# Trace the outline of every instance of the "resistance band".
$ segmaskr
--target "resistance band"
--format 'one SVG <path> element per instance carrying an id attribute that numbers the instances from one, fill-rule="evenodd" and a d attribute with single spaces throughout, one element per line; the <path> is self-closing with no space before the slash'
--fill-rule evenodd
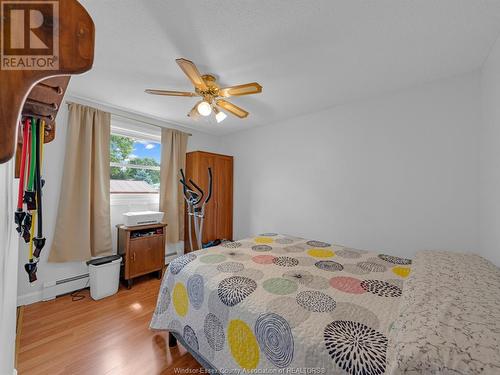
<path id="1" fill-rule="evenodd" d="M 40 169 L 42 172 L 43 166 L 44 154 L 45 134 L 45 129 L 46 125 L 44 120 L 42 120 L 40 128 L 40 140 L 41 138 L 40 145 L 41 152 L 40 161 Z M 42 181 L 42 188 L 43 186 L 43 179 Z"/>
<path id="2" fill-rule="evenodd" d="M 42 179 L 42 172 L 45 130 L 45 121 L 33 118 L 29 119 L 25 119 L 23 124 L 23 143 L 21 159 L 19 189 L 18 196 L 17 209 L 15 213 L 15 219 L 18 231 L 29 245 L 29 250 L 28 263 L 25 264 L 25 269 L 28 274 L 31 283 L 37 280 L 37 268 L 38 260 L 47 240 L 43 236 L 43 217 L 42 190 L 44 183 Z M 23 209 L 23 203 L 26 203 L 27 213 Z"/>
<path id="3" fill-rule="evenodd" d="M 33 218 L 30 230 L 30 235 L 29 250 L 29 254 L 28 259 L 30 263 L 34 262 L 33 251 L 33 244 L 35 228 L 35 224 L 36 212 L 33 213 Z"/>
<path id="4" fill-rule="evenodd" d="M 31 124 L 31 142 L 29 170 L 29 176 L 28 180 L 27 189 L 25 193 L 24 200 L 27 205 L 27 209 L 30 211 L 36 210 L 36 200 L 35 195 L 34 186 L 36 171 L 36 144 L 38 139 L 37 128 L 37 121 L 32 117 Z"/>
<path id="5" fill-rule="evenodd" d="M 26 137 L 23 141 L 23 147 L 26 146 L 26 159 L 24 167 L 24 180 L 22 186 L 20 183 L 19 189 L 25 193 L 26 193 L 29 178 L 31 167 L 31 141 L 32 137 L 31 133 L 32 121 L 29 119 L 25 119 L 25 125 Z M 22 236 L 25 242 L 28 243 L 30 242 L 30 234 L 32 218 L 31 212 L 25 212 L 24 221 L 22 224 Z M 23 198 L 24 202 L 26 202 L 25 195 L 24 193 Z"/>
<path id="6" fill-rule="evenodd" d="M 28 171 L 29 171 L 27 184 L 24 199 L 25 202 L 29 211 L 29 222 L 25 221 L 25 228 L 28 228 L 28 235 L 23 237 L 28 240 L 29 246 L 28 264 L 27 262 L 24 266 L 29 278 L 29 282 L 32 283 L 37 280 L 37 263 L 33 256 L 33 250 L 36 213 L 34 210 L 36 209 L 36 197 L 34 189 L 34 182 L 36 174 L 36 144 L 38 140 L 37 128 L 36 123 L 36 118 L 31 118 L 30 134 L 31 138 L 30 141 L 30 154 Z"/>
<path id="7" fill-rule="evenodd" d="M 23 199 L 24 185 L 26 165 L 26 158 L 28 146 L 28 141 L 30 121 L 26 119 L 22 127 L 23 131 L 23 141 L 21 158 L 20 171 L 20 177 L 18 193 L 18 197 L 17 210 L 15 214 L 15 223 L 17 224 L 17 228 L 18 233 L 22 234 L 22 225 L 25 218 L 26 214 L 23 209 Z"/>
<path id="8" fill-rule="evenodd" d="M 38 259 L 45 244 L 46 240 L 43 236 L 42 189 L 43 184 L 41 176 L 42 159 L 44 142 L 45 126 L 45 122 L 32 117 L 31 124 L 31 140 L 29 176 L 25 196 L 25 200 L 27 207 L 31 212 L 31 218 L 29 233 L 29 252 L 28 263 L 25 264 L 25 269 L 28 274 L 30 283 L 32 283 L 37 280 L 37 269 Z M 37 232 L 35 237 L 35 220 L 36 222 L 36 230 Z M 25 218 L 25 225 L 27 224 Z"/>
<path id="9" fill-rule="evenodd" d="M 37 133 L 36 152 L 36 164 L 35 183 L 36 195 L 37 217 L 37 235 L 34 240 L 35 249 L 33 255 L 38 259 L 42 250 L 45 245 L 46 240 L 43 236 L 42 195 L 42 185 L 41 170 L 43 150 L 45 126 L 45 122 L 38 120 L 36 126 Z"/>
<path id="10" fill-rule="evenodd" d="M 34 260 L 33 255 L 33 236 L 35 229 L 35 213 L 33 213 L 33 219 L 31 223 L 30 233 L 29 250 L 29 258 L 28 263 L 25 264 L 25 271 L 26 271 L 28 275 L 29 281 L 31 283 L 35 282 L 37 279 L 37 262 Z"/>

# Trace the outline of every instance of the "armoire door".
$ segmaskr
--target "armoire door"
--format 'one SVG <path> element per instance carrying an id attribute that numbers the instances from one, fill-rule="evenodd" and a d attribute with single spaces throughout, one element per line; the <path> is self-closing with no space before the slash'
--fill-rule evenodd
<path id="1" fill-rule="evenodd" d="M 197 151 L 187 154 L 186 167 L 186 179 L 192 179 L 207 195 L 209 190 L 208 177 L 208 168 L 212 168 L 212 196 L 205 208 L 205 213 L 202 242 L 205 243 L 218 239 L 232 239 L 233 195 L 233 157 L 205 152 Z M 185 250 L 190 251 L 189 241 L 188 218 L 186 214 L 185 223 Z M 197 250 L 196 242 L 193 228 L 192 227 L 193 241 L 193 250 Z"/>
<path id="2" fill-rule="evenodd" d="M 217 180 L 217 174 L 215 166 L 216 157 L 214 155 L 207 153 L 199 153 L 198 170 L 199 179 L 202 183 L 201 187 L 207 195 L 209 191 L 208 167 L 212 168 L 212 196 L 205 208 L 205 213 L 203 233 L 203 238 L 202 242 L 205 243 L 217 239 L 217 232 L 215 223 L 216 221 L 216 210 L 217 202 L 215 193 L 218 191 Z"/>
<path id="3" fill-rule="evenodd" d="M 220 156 L 215 159 L 216 181 L 216 185 L 218 188 L 216 194 L 216 218 L 215 216 L 216 229 L 218 238 L 232 240 L 233 232 L 233 162 L 232 157 Z"/>

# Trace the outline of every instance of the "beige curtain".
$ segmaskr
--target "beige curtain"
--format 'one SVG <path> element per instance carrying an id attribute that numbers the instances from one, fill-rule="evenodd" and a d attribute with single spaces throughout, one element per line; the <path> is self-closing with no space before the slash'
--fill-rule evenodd
<path id="1" fill-rule="evenodd" d="M 181 168 L 185 170 L 188 134 L 172 129 L 162 129 L 162 140 L 160 186 L 160 211 L 165 213 L 165 220 L 167 223 L 167 243 L 171 244 L 175 244 L 184 239 L 184 200 L 181 186 L 179 182 L 180 176 L 179 172 Z"/>
<path id="2" fill-rule="evenodd" d="M 49 256 L 49 262 L 85 261 L 94 256 L 110 254 L 112 249 L 110 214 L 110 114 L 88 107 L 76 104 L 69 104 L 68 128 L 62 185 L 56 227 L 53 244 Z"/>

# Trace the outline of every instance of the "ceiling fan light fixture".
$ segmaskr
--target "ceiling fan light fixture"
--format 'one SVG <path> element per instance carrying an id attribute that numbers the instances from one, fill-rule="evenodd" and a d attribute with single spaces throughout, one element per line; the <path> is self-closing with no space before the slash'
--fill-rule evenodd
<path id="1" fill-rule="evenodd" d="M 221 123 L 223 121 L 227 118 L 227 114 L 221 111 L 218 110 L 214 112 L 217 114 L 215 115 L 217 123 Z"/>
<path id="2" fill-rule="evenodd" d="M 262 93 L 262 86 L 256 82 L 230 86 L 221 88 L 217 82 L 216 76 L 209 74 L 201 75 L 195 64 L 191 61 L 180 57 L 176 62 L 193 85 L 195 92 L 149 89 L 145 91 L 149 94 L 176 97 L 199 97 L 198 101 L 194 104 L 187 116 L 194 120 L 199 119 L 199 116 L 208 117 L 213 113 L 217 123 L 222 123 L 230 114 L 241 119 L 248 117 L 249 112 L 225 99 L 238 96 L 257 94 Z M 222 113 L 221 109 L 226 111 Z"/>
<path id="3" fill-rule="evenodd" d="M 210 115 L 212 112 L 212 108 L 210 104 L 206 101 L 201 101 L 197 106 L 197 110 L 200 115 L 205 116 L 205 117 Z"/>

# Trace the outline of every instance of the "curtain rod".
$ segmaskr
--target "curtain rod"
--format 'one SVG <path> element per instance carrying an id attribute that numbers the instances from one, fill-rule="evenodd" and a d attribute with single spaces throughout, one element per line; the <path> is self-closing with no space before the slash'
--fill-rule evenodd
<path id="1" fill-rule="evenodd" d="M 154 126 L 158 127 L 163 128 L 163 127 L 157 124 L 156 124 L 142 120 L 140 120 L 130 117 L 113 113 L 110 114 L 113 116 L 114 116 L 130 120 L 131 121 L 139 122 L 145 124 Z M 182 131 L 184 133 L 188 135 L 188 136 L 192 136 L 192 134 L 191 133 L 187 133 Z M 179 129 L 175 129 L 173 130 L 177 130 Z M 181 131 L 180 129 L 179 131 Z"/>
<path id="2" fill-rule="evenodd" d="M 163 128 L 163 127 L 157 124 L 156 124 L 142 120 L 138 120 L 138 119 L 110 112 L 109 113 L 113 116 L 114 116 L 130 120 L 131 121 L 137 122 L 153 126 Z M 74 102 L 68 101 L 67 100 L 66 104 L 75 104 L 82 105 L 82 104 Z M 188 136 L 192 136 L 192 134 L 191 133 L 187 133 L 182 131 L 184 133 L 188 135 Z M 175 129 L 173 130 L 177 130 L 179 129 Z"/>

